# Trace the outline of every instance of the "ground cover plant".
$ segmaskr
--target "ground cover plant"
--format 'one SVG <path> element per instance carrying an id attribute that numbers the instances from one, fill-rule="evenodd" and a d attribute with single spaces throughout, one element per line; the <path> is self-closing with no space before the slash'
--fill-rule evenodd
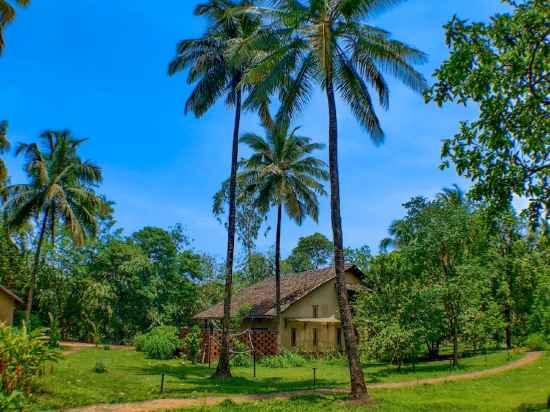
<path id="1" fill-rule="evenodd" d="M 209 394 L 253 394 L 313 388 L 313 367 L 317 369 L 317 387 L 344 387 L 349 384 L 349 376 L 344 358 L 326 362 L 321 359 L 309 359 L 302 367 L 274 368 L 257 365 L 257 378 L 253 377 L 253 367 L 233 367 L 233 378 L 224 380 L 209 379 L 213 370 L 202 364 L 194 365 L 183 359 L 162 360 L 148 359 L 145 354 L 136 351 L 115 349 L 108 351 L 100 349 L 86 349 L 69 356 L 57 365 L 52 375 L 42 378 L 38 382 L 39 391 L 35 394 L 33 410 L 55 409 L 102 403 L 116 403 L 163 398 L 197 398 Z M 518 359 L 524 355 L 502 352 L 494 352 L 486 355 L 463 358 L 457 370 L 451 370 L 447 360 L 417 364 L 415 373 L 410 365 L 404 366 L 400 372 L 394 364 L 366 363 L 365 368 L 368 381 L 374 383 L 408 381 L 429 377 L 445 376 L 490 368 Z M 106 369 L 106 373 L 94 373 L 93 369 L 99 361 Z M 161 375 L 165 374 L 165 393 L 160 393 Z"/>

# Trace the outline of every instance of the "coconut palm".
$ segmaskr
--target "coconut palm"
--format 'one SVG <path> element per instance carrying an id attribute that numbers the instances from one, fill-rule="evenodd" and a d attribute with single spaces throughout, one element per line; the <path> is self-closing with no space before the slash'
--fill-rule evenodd
<path id="1" fill-rule="evenodd" d="M 7 138 L 7 126 L 8 126 L 6 121 L 2 121 L 0 124 L 0 155 L 6 153 L 10 148 L 10 144 Z M 2 188 L 7 177 L 7 169 L 4 161 L 0 158 L 0 188 Z"/>
<path id="2" fill-rule="evenodd" d="M 4 39 L 3 34 L 4 28 L 14 20 L 16 16 L 16 12 L 14 7 L 6 0 L 0 0 L 0 55 L 2 54 L 4 46 Z M 14 0 L 15 4 L 24 7 L 28 6 L 30 4 L 30 0 Z"/>
<path id="3" fill-rule="evenodd" d="M 252 154 L 250 158 L 242 162 L 243 171 L 239 175 L 239 180 L 245 181 L 245 195 L 251 196 L 254 204 L 262 213 L 266 213 L 274 205 L 277 211 L 275 254 L 276 302 L 276 313 L 278 319 L 281 311 L 280 298 L 281 285 L 280 272 L 280 248 L 282 213 L 283 206 L 288 217 L 300 225 L 308 215 L 315 221 L 318 221 L 319 207 L 317 195 L 327 195 L 321 182 L 328 179 L 328 172 L 325 162 L 312 156 L 312 152 L 324 148 L 323 144 L 314 143 L 307 137 L 297 135 L 298 129 L 290 130 L 287 124 L 276 123 L 266 127 L 266 138 L 249 132 L 239 139 L 251 149 Z"/>
<path id="4" fill-rule="evenodd" d="M 358 121 L 376 144 L 383 143 L 384 136 L 371 94 L 376 93 L 381 107 L 389 108 L 389 92 L 385 74 L 391 74 L 418 93 L 426 87 L 425 79 L 412 66 L 427 59 L 422 52 L 391 38 L 388 32 L 365 23 L 365 19 L 400 1 L 389 0 L 274 0 L 272 8 L 248 7 L 247 13 L 263 16 L 272 28 L 272 36 L 277 40 L 269 39 L 274 50 L 245 75 L 244 82 L 257 85 L 246 101 L 245 106 L 254 107 L 267 96 L 277 93 L 282 106 L 281 116 L 291 119 L 299 108 L 307 104 L 315 83 L 320 84 L 326 95 L 329 117 L 329 154 L 331 201 L 331 217 L 333 231 L 337 293 L 351 378 L 352 398 L 369 398 L 358 354 L 357 339 L 352 323 L 352 317 L 345 285 L 343 239 L 340 207 L 336 94 L 347 104 Z"/>
<path id="5" fill-rule="evenodd" d="M 28 183 L 9 186 L 5 189 L 7 200 L 5 204 L 6 221 L 8 226 L 15 229 L 22 227 L 33 219 L 37 222 L 37 237 L 31 278 L 26 305 L 26 317 L 27 325 L 30 317 L 43 245 L 46 235 L 51 235 L 51 241 L 53 246 L 57 229 L 60 225 L 71 237 L 77 247 L 82 246 L 87 238 L 95 236 L 98 228 L 97 217 L 109 213 L 109 208 L 95 192 L 93 188 L 103 180 L 100 168 L 90 161 L 83 161 L 78 155 L 77 150 L 84 141 L 74 139 L 69 131 L 46 131 L 40 137 L 41 144 L 36 143 L 19 145 L 16 150 L 16 155 L 24 155 L 26 159 L 25 170 L 29 179 Z"/>
<path id="6" fill-rule="evenodd" d="M 233 10 L 253 5 L 253 0 L 211 0 L 196 7 L 195 15 L 208 17 L 210 21 L 209 28 L 202 38 L 181 41 L 177 48 L 177 55 L 169 65 L 169 74 L 172 75 L 178 72 L 188 70 L 187 83 L 196 85 L 185 104 L 185 113 L 192 112 L 196 117 L 200 117 L 210 109 L 220 97 L 225 97 L 227 105 L 234 107 L 235 111 L 232 144 L 231 169 L 229 188 L 228 222 L 227 227 L 228 234 L 226 264 L 226 277 L 224 297 L 224 314 L 219 362 L 214 376 L 223 378 L 231 376 L 229 361 L 229 337 L 235 233 L 236 209 L 236 180 L 238 165 L 238 155 L 239 133 L 243 94 L 244 90 L 241 84 L 243 77 L 257 58 L 258 52 L 250 46 L 261 28 L 259 17 L 241 13 L 235 14 Z"/>

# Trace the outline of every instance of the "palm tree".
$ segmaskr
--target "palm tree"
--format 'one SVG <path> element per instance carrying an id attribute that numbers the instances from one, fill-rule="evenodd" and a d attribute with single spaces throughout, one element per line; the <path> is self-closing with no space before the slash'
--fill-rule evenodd
<path id="1" fill-rule="evenodd" d="M 108 213 L 110 209 L 94 191 L 94 187 L 102 181 L 102 174 L 100 168 L 90 161 L 83 161 L 78 155 L 77 150 L 84 141 L 74 139 L 69 131 L 46 131 L 40 137 L 41 143 L 21 144 L 17 147 L 16 154 L 26 156 L 25 170 L 29 178 L 29 183 L 9 186 L 5 189 L 7 197 L 5 208 L 7 225 L 12 228 L 20 228 L 32 219 L 36 219 L 38 231 L 31 278 L 26 305 L 26 320 L 28 324 L 32 308 L 33 299 L 40 262 L 43 243 L 47 234 L 51 234 L 51 241 L 54 245 L 57 227 L 61 225 L 69 234 L 77 247 L 82 246 L 87 238 L 95 236 L 98 228 L 97 217 Z"/>
<path id="2" fill-rule="evenodd" d="M 0 0 L 0 55 L 2 54 L 4 46 L 4 39 L 3 34 L 4 28 L 14 20 L 16 16 L 15 8 L 6 0 Z M 30 4 L 30 0 L 15 0 L 16 4 L 22 7 L 26 7 Z"/>
<path id="3" fill-rule="evenodd" d="M 7 152 L 10 148 L 9 142 L 7 138 L 7 126 L 8 126 L 6 121 L 2 121 L 0 124 L 0 154 Z M 0 188 L 2 188 L 7 178 L 7 168 L 3 160 L 0 158 Z"/>
<path id="4" fill-rule="evenodd" d="M 298 129 L 290 130 L 287 124 L 276 123 L 266 127 L 266 138 L 252 133 L 244 134 L 239 140 L 253 150 L 250 158 L 242 162 L 243 171 L 237 177 L 246 184 L 245 194 L 253 197 L 253 203 L 262 213 L 266 213 L 272 206 L 276 206 L 277 212 L 275 254 L 276 308 L 277 319 L 279 319 L 281 310 L 280 245 L 281 234 L 282 212 L 283 207 L 290 218 L 300 225 L 307 216 L 311 216 L 314 221 L 318 220 L 319 205 L 317 195 L 327 195 L 320 180 L 328 180 L 327 164 L 311 155 L 316 150 L 324 149 L 324 145 L 316 143 L 311 143 L 311 139 L 296 134 Z"/>
<path id="5" fill-rule="evenodd" d="M 169 66 L 169 74 L 172 75 L 178 72 L 188 70 L 187 83 L 196 85 L 186 102 L 185 112 L 193 112 L 196 117 L 200 117 L 210 109 L 220 97 L 225 96 L 227 105 L 235 107 L 235 113 L 232 142 L 231 170 L 229 188 L 228 234 L 226 264 L 226 278 L 224 296 L 224 314 L 219 362 L 213 377 L 227 378 L 231 376 L 229 361 L 229 332 L 231 316 L 231 305 L 236 212 L 236 180 L 238 165 L 238 155 L 239 133 L 242 105 L 243 89 L 241 82 L 256 58 L 257 52 L 250 46 L 261 28 L 260 19 L 254 16 L 232 13 L 236 9 L 253 5 L 253 0 L 210 0 L 206 3 L 200 4 L 195 8 L 195 15 L 209 17 L 210 25 L 204 37 L 181 41 L 177 48 L 177 54 Z"/>
<path id="6" fill-rule="evenodd" d="M 316 81 L 326 93 L 329 116 L 329 154 L 331 201 L 331 215 L 334 245 L 334 257 L 338 300 L 350 370 L 352 398 L 369 398 L 358 354 L 357 338 L 354 331 L 345 282 L 343 240 L 340 206 L 336 93 L 349 105 L 357 120 L 376 144 L 382 144 L 384 136 L 371 96 L 371 89 L 375 92 L 382 107 L 387 109 L 389 104 L 389 90 L 384 74 L 392 75 L 419 93 L 427 86 L 424 78 L 414 69 L 413 65 L 425 61 L 426 57 L 422 52 L 390 38 L 390 33 L 367 24 L 364 20 L 399 1 L 391 0 L 273 0 L 274 8 L 248 7 L 247 13 L 264 16 L 272 28 L 272 38 L 266 39 L 274 45 L 271 53 L 245 75 L 244 82 L 258 85 L 244 104 L 253 108 L 268 95 L 278 92 L 282 107 L 281 113 L 291 119 L 296 110 L 307 103 Z"/>

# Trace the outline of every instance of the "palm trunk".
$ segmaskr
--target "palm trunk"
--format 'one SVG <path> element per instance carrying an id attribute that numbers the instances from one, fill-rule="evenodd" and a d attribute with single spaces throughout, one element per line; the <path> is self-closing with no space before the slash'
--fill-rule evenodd
<path id="1" fill-rule="evenodd" d="M 279 203 L 277 210 L 277 221 L 276 234 L 275 257 L 275 269 L 276 291 L 276 309 L 277 321 L 281 320 L 280 319 L 281 307 L 281 286 L 280 263 L 280 251 L 281 229 L 282 211 L 282 207 Z"/>
<path id="2" fill-rule="evenodd" d="M 242 95 L 240 90 L 237 90 L 237 97 L 232 146 L 232 155 L 231 172 L 229 190 L 228 236 L 226 262 L 226 277 L 224 297 L 224 312 L 221 341 L 220 355 L 218 365 L 213 377 L 220 378 L 226 378 L 231 377 L 230 364 L 230 344 L 229 340 L 231 313 L 232 284 L 236 218 L 236 183 L 238 163 L 238 156 L 239 134 L 241 111 L 241 101 Z"/>
<path id="3" fill-rule="evenodd" d="M 37 244 L 34 257 L 33 268 L 31 279 L 31 281 L 28 292 L 26 306 L 25 315 L 25 319 L 27 328 L 30 328 L 30 315 L 31 315 L 34 292 L 36 286 L 38 273 L 40 261 L 41 250 L 43 242 L 47 224 L 48 210 L 46 210 L 42 221 Z"/>
<path id="4" fill-rule="evenodd" d="M 351 398 L 356 399 L 368 399 L 369 397 L 359 356 L 357 337 L 353 325 L 351 309 L 348 300 L 345 276 L 343 238 L 340 207 L 338 153 L 338 141 L 337 118 L 332 72 L 332 67 L 328 66 L 326 90 L 329 114 L 329 155 L 331 198 L 331 213 L 334 247 L 334 262 L 336 278 L 336 289 L 342 327 L 344 333 L 346 353 L 347 353 L 351 384 Z"/>

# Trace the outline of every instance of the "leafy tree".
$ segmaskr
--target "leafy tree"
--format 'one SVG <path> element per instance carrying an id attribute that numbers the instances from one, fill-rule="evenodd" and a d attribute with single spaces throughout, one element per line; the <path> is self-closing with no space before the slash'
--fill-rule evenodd
<path id="1" fill-rule="evenodd" d="M 210 22 L 208 30 L 202 38 L 182 41 L 177 48 L 177 55 L 168 68 L 170 76 L 180 71 L 189 70 L 187 82 L 196 85 L 186 103 L 185 112 L 191 111 L 198 117 L 202 116 L 222 95 L 226 95 L 226 104 L 235 107 L 235 116 L 232 143 L 231 172 L 229 183 L 228 237 L 226 263 L 226 284 L 225 288 L 223 329 L 219 361 L 214 377 L 231 377 L 229 358 L 229 334 L 235 234 L 236 222 L 236 195 L 239 134 L 243 89 L 241 82 L 244 76 L 253 63 L 254 57 L 253 49 L 249 47 L 250 39 L 255 37 L 261 27 L 259 19 L 243 14 L 231 13 L 232 9 L 238 6 L 251 6 L 252 0 L 209 0 L 208 2 L 200 4 L 195 8 L 195 15 L 208 17 Z"/>
<path id="2" fill-rule="evenodd" d="M 357 398 L 368 397 L 357 349 L 357 342 L 352 323 L 352 316 L 345 287 L 343 238 L 340 209 L 337 113 L 335 94 L 336 90 L 349 106 L 360 124 L 370 135 L 374 142 L 382 143 L 384 135 L 373 105 L 369 85 L 374 89 L 382 106 L 387 109 L 389 102 L 389 90 L 383 73 L 388 73 L 398 78 L 414 90 L 422 91 L 426 84 L 423 78 L 411 65 L 425 60 L 425 54 L 391 38 L 387 32 L 364 23 L 365 19 L 395 2 L 387 0 L 370 2 L 351 0 L 315 1 L 284 0 L 275 2 L 275 9 L 250 8 L 250 12 L 265 15 L 272 23 L 273 31 L 262 43 L 271 45 L 273 51 L 245 75 L 245 82 L 258 85 L 250 95 L 246 103 L 255 107 L 265 101 L 265 97 L 277 92 L 282 105 L 281 117 L 291 118 L 307 103 L 312 92 L 314 82 L 319 83 L 326 93 L 329 116 L 329 152 L 331 195 L 331 214 L 334 242 L 334 258 L 338 299 L 350 368 L 352 397 Z"/>
<path id="3" fill-rule="evenodd" d="M 4 40 L 4 30 L 6 26 L 13 22 L 16 16 L 15 8 L 11 5 L 9 1 L 5 0 L 0 0 L 0 56 L 2 53 L 5 45 Z M 15 4 L 22 7 L 26 7 L 30 4 L 30 0 L 14 0 Z"/>
<path id="4" fill-rule="evenodd" d="M 346 248 L 345 251 L 346 263 L 348 264 L 357 266 L 359 269 L 365 273 L 368 269 L 368 263 L 371 256 L 371 252 L 369 246 L 365 245 L 358 248 Z"/>
<path id="5" fill-rule="evenodd" d="M 458 173 L 472 179 L 474 183 L 471 194 L 475 200 L 487 200 L 493 208 L 506 210 L 513 196 L 528 197 L 531 222 L 536 222 L 543 209 L 548 219 L 550 206 L 550 150 L 548 138 L 550 127 L 550 79 L 547 71 L 550 61 L 550 31 L 548 24 L 550 17 L 550 9 L 546 0 L 530 0 L 522 2 L 503 0 L 513 8 L 512 12 L 494 16 L 489 23 L 470 23 L 455 17 L 446 25 L 446 40 L 451 55 L 434 74 L 437 81 L 426 94 L 427 101 L 434 101 L 440 106 L 446 103 L 476 104 L 479 108 L 479 116 L 475 120 L 461 123 L 459 132 L 453 137 L 445 140 L 442 149 L 443 169 L 454 163 Z"/>
<path id="6" fill-rule="evenodd" d="M 97 216 L 108 213 L 109 208 L 95 192 L 94 187 L 102 181 L 102 173 L 98 166 L 89 161 L 82 161 L 76 151 L 85 140 L 74 139 L 69 131 L 46 131 L 40 136 L 42 147 L 36 143 L 19 145 L 16 153 L 26 155 L 25 169 L 30 183 L 8 186 L 6 190 L 8 199 L 5 206 L 8 227 L 20 227 L 35 218 L 38 224 L 38 229 L 32 274 L 28 291 L 26 306 L 26 319 L 28 323 L 30 317 L 39 268 L 43 243 L 47 232 L 51 235 L 52 243 L 55 241 L 56 229 L 60 224 L 70 235 L 76 246 L 82 246 L 87 238 L 95 236 L 97 232 Z"/>
<path id="7" fill-rule="evenodd" d="M 253 200 L 246 196 L 243 196 L 244 188 L 244 182 L 238 180 L 236 192 L 236 235 L 246 252 L 247 263 L 250 267 L 246 268 L 246 271 L 251 272 L 253 263 L 255 246 L 262 226 L 267 221 L 267 215 L 262 213 L 252 204 Z M 213 210 L 214 215 L 219 218 L 225 214 L 225 206 L 229 200 L 229 180 L 226 180 L 222 185 L 221 189 L 214 195 Z M 269 230 L 267 227 L 266 234 Z"/>
<path id="8" fill-rule="evenodd" d="M 312 235 L 300 238 L 297 245 L 292 249 L 290 256 L 286 259 L 286 263 L 290 271 L 297 273 L 305 271 L 314 270 L 327 266 L 332 262 L 333 248 L 332 242 L 321 233 L 314 233 Z"/>
<path id="9" fill-rule="evenodd" d="M 266 138 L 250 133 L 241 136 L 240 141 L 248 145 L 252 152 L 251 157 L 242 162 L 242 170 L 239 176 L 246 184 L 245 194 L 254 199 L 253 203 L 262 213 L 266 213 L 274 205 L 277 210 L 275 249 L 276 307 L 276 315 L 280 316 L 281 291 L 280 248 L 283 206 L 288 217 L 300 225 L 308 215 L 317 222 L 319 205 L 317 195 L 327 195 L 321 182 L 328 179 L 328 175 L 325 163 L 312 155 L 314 151 L 324 148 L 322 144 L 312 143 L 310 138 L 297 135 L 297 129 L 291 130 L 286 123 L 275 122 L 266 126 Z"/>

